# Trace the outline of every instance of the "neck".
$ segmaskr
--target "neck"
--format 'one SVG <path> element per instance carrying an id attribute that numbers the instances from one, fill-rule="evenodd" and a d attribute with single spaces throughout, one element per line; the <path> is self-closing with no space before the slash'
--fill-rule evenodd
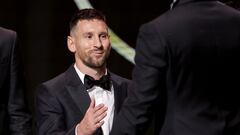
<path id="1" fill-rule="evenodd" d="M 97 68 L 92 68 L 87 66 L 82 63 L 80 63 L 76 62 L 76 65 L 79 70 L 84 74 L 86 74 L 92 77 L 96 80 L 99 80 L 104 74 L 105 76 L 106 70 L 106 66 L 104 65 L 103 67 Z"/>

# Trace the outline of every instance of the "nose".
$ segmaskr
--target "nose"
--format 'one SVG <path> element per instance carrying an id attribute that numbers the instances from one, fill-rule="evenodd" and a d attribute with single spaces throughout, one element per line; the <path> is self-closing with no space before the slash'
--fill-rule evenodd
<path id="1" fill-rule="evenodd" d="M 102 42 L 100 38 L 101 37 L 96 37 L 95 40 L 95 44 L 94 44 L 96 48 L 101 48 L 102 46 Z"/>

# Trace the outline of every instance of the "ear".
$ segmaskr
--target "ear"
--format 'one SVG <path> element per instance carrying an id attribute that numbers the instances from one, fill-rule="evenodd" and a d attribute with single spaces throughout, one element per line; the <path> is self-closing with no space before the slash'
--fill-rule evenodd
<path id="1" fill-rule="evenodd" d="M 69 36 L 67 37 L 67 41 L 68 49 L 73 53 L 75 53 L 76 52 L 75 41 L 73 37 Z"/>

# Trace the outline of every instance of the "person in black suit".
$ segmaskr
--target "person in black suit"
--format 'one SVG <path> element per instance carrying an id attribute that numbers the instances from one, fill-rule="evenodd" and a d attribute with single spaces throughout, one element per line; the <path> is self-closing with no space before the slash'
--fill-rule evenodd
<path id="1" fill-rule="evenodd" d="M 16 32 L 11 30 L 0 27 L 0 93 L 1 91 L 0 98 L 0 135 L 31 135 L 31 116 L 29 112 L 24 94 L 24 90 L 25 90 L 22 72 L 21 67 L 19 51 L 19 47 L 17 43 L 17 36 Z"/>
<path id="2" fill-rule="evenodd" d="M 106 67 L 106 62 L 110 53 L 111 47 L 108 33 L 108 29 L 104 15 L 95 9 L 83 9 L 76 13 L 70 22 L 70 36 L 67 37 L 68 49 L 75 55 L 75 63 L 70 66 L 68 70 L 51 80 L 46 82 L 39 86 L 36 98 L 36 110 L 37 132 L 38 135 L 51 135 L 55 134 L 60 135 L 66 134 L 71 135 L 108 135 L 111 128 L 114 117 L 119 111 L 121 107 L 121 105 L 127 94 L 127 88 L 130 82 L 130 81 L 111 72 Z"/>
<path id="3" fill-rule="evenodd" d="M 239 61 L 240 55 L 240 12 L 216 0 L 176 0 L 172 5 L 172 9 L 148 23 L 143 25 L 140 29 L 137 42 L 135 61 L 136 65 L 133 72 L 133 84 L 118 116 L 113 126 L 111 135 L 139 135 L 143 134 L 152 117 L 156 124 L 156 130 L 155 134 L 162 135 L 240 135 L 240 78 L 240 65 Z"/>

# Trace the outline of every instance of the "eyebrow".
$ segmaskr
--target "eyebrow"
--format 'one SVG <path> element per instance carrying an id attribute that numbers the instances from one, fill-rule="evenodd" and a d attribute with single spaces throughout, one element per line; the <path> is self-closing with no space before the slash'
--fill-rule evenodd
<path id="1" fill-rule="evenodd" d="M 100 35 L 104 35 L 102 34 L 107 35 L 108 35 L 108 32 L 101 32 Z"/>
<path id="2" fill-rule="evenodd" d="M 86 32 L 81 35 L 93 35 L 93 32 Z"/>

